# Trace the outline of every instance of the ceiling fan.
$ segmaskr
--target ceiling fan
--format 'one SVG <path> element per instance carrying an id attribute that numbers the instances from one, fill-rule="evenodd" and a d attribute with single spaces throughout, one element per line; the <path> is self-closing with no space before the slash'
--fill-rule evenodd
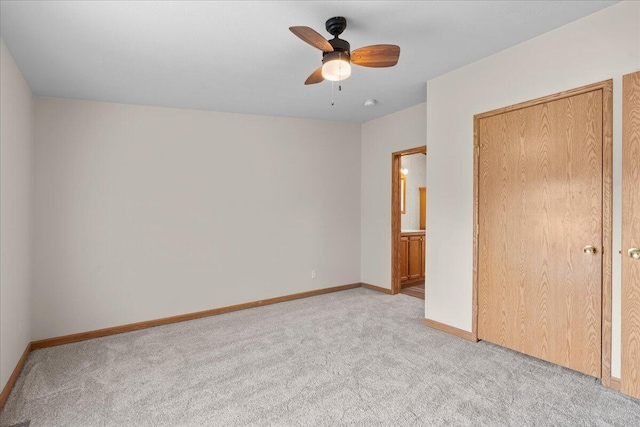
<path id="1" fill-rule="evenodd" d="M 346 28 L 347 24 L 346 17 L 332 17 L 325 22 L 326 30 L 335 38 L 328 40 L 311 28 L 306 26 L 294 26 L 289 28 L 292 33 L 307 43 L 323 52 L 322 66 L 313 72 L 305 81 L 305 85 L 320 83 L 325 80 L 338 81 L 348 78 L 351 73 L 351 64 L 367 67 L 379 68 L 396 66 L 399 58 L 400 47 L 396 45 L 382 44 L 366 46 L 350 52 L 350 43 L 338 37 Z"/>

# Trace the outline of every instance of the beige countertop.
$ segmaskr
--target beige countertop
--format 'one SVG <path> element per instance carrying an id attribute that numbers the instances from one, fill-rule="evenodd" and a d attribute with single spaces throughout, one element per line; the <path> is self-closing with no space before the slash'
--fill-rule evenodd
<path id="1" fill-rule="evenodd" d="M 410 234 L 415 235 L 421 235 L 425 234 L 425 230 L 401 230 L 401 234 L 406 235 Z"/>

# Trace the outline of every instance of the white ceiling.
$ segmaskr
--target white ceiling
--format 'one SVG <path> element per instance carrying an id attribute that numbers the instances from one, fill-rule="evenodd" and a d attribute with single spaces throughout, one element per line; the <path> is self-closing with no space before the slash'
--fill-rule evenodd
<path id="1" fill-rule="evenodd" d="M 427 80 L 475 61 L 616 3 L 612 1 L 445 1 L 438 2 L 372 1 L 363 2 L 287 1 L 134 2 L 130 1 L 2 1 L 0 5 L 0 27 L 2 36 L 35 95 L 196 109 L 358 122 L 366 121 L 423 102 Z M 366 45 L 383 43 L 396 44 L 402 48 L 397 67 L 382 69 L 355 67 L 331 106 L 331 82 L 304 87 L 306 77 L 320 65 L 321 53 L 289 33 L 288 26 L 307 25 L 329 38 L 323 23 L 332 16 L 346 16 L 349 25 L 341 37 L 350 42 L 353 49 Z M 379 101 L 375 107 L 364 107 L 363 102 L 371 97 Z"/>

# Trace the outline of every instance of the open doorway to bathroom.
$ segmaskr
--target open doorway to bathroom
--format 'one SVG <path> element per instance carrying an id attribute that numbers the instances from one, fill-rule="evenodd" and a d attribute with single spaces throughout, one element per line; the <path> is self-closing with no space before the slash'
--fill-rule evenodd
<path id="1" fill-rule="evenodd" d="M 426 177 L 426 147 L 422 146 L 393 153 L 392 158 L 392 274 L 392 294 L 402 293 L 424 299 L 425 295 L 426 234 L 426 204 L 427 200 Z"/>

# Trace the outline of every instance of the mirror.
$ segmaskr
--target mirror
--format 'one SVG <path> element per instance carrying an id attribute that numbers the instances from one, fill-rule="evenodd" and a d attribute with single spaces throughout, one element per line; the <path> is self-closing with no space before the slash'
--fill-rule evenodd
<path id="1" fill-rule="evenodd" d="M 400 208 L 401 214 L 405 214 L 406 212 L 406 178 L 405 174 L 401 172 L 400 175 Z"/>
<path id="2" fill-rule="evenodd" d="M 396 203 L 400 203 L 400 210 L 401 230 L 419 231 L 424 229 L 421 223 L 421 192 L 420 188 L 426 188 L 426 162 L 425 155 L 421 153 L 412 154 L 401 156 L 396 185 L 399 192 Z"/>

